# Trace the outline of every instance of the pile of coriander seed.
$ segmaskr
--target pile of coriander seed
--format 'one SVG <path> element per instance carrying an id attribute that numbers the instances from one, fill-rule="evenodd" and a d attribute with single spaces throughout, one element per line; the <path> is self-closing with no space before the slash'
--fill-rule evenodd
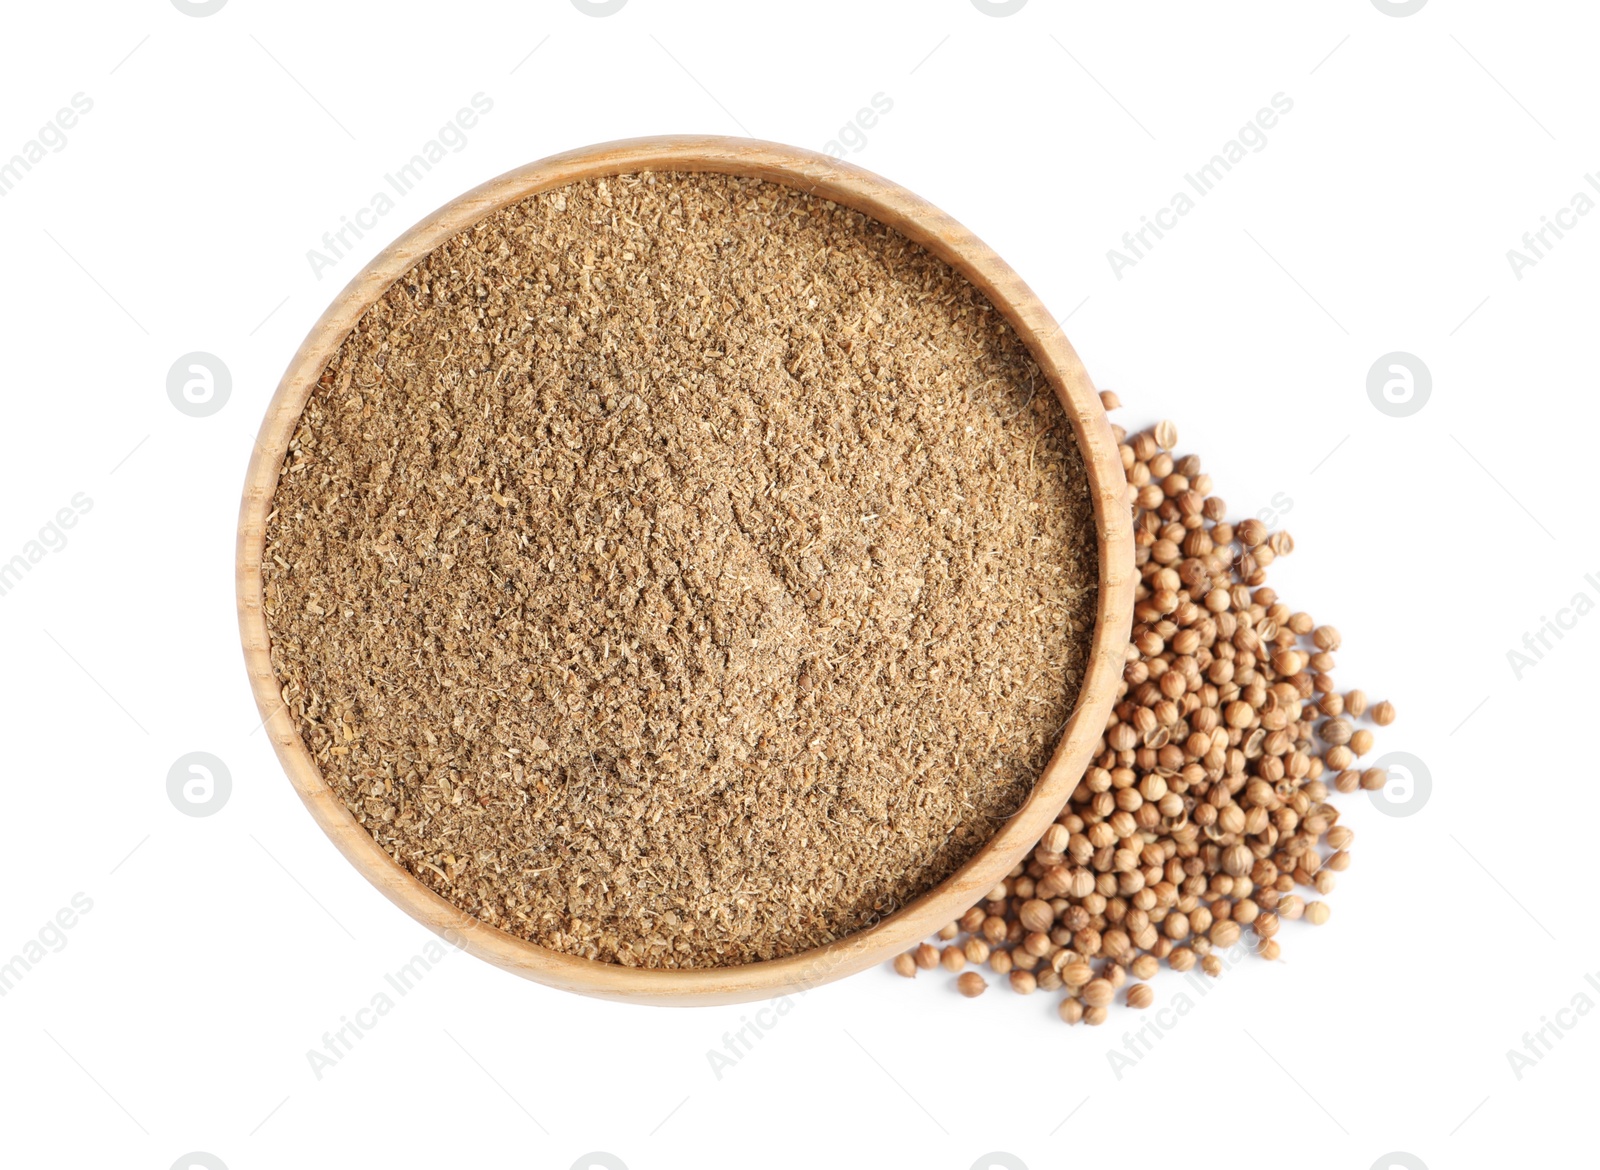
<path id="1" fill-rule="evenodd" d="M 1381 789 L 1388 779 L 1382 769 L 1357 767 L 1373 746 L 1373 733 L 1357 721 L 1388 725 L 1396 714 L 1390 702 L 1370 704 L 1362 690 L 1338 691 L 1331 676 L 1341 634 L 1284 604 L 1265 583 L 1268 566 L 1294 548 L 1287 532 L 1270 533 L 1257 518 L 1233 524 L 1196 455 L 1176 456 L 1176 427 L 1165 421 L 1131 437 L 1114 425 L 1134 515 L 1136 583 L 1134 621 L 1122 682 L 1095 756 L 1071 798 L 1028 857 L 981 901 L 930 941 L 894 958 L 894 970 L 907 977 L 939 967 L 957 974 L 956 988 L 969 998 L 983 994 L 992 975 L 1019 993 L 1062 992 L 1058 1015 L 1067 1023 L 1103 1024 L 1118 993 L 1136 1010 L 1153 1003 L 1149 981 L 1162 966 L 1218 976 L 1241 946 L 1271 960 L 1279 957 L 1282 920 L 1329 921 L 1328 903 L 1295 891 L 1327 896 L 1350 861 L 1351 830 L 1342 826 L 1329 794 Z M 1100 395 L 1108 412 L 1121 406 L 1114 393 Z"/>

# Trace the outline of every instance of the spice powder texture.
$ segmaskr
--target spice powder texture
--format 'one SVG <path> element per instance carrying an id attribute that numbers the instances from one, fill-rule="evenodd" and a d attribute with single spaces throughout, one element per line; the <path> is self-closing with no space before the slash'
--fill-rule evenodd
<path id="1" fill-rule="evenodd" d="M 283 697 L 331 789 L 394 861 L 453 904 L 490 925 L 556 951 L 635 967 L 716 967 L 788 956 L 866 927 L 951 875 L 1019 806 L 1052 754 L 1083 680 L 1095 609 L 1097 549 L 1086 473 L 1063 409 L 1014 333 L 976 288 L 916 244 L 863 215 L 776 184 L 733 177 L 645 173 L 572 184 L 501 209 L 434 250 L 365 312 L 310 394 L 282 466 L 266 537 L 265 612 Z"/>

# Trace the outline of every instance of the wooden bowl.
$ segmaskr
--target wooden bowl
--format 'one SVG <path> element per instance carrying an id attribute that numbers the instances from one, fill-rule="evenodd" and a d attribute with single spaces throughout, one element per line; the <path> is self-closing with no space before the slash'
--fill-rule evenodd
<path id="1" fill-rule="evenodd" d="M 1130 630 L 1134 580 L 1131 516 L 1116 442 L 1091 380 L 1054 320 L 1017 274 L 971 232 L 919 197 L 867 171 L 810 151 L 747 139 L 673 136 L 624 140 L 563 153 L 506 173 L 448 203 L 403 234 L 347 285 L 319 319 L 294 357 L 270 402 L 249 464 L 237 533 L 237 603 L 246 666 L 264 725 L 290 780 L 321 828 L 364 876 L 411 916 L 463 949 L 525 977 L 559 988 L 607 998 L 669 1004 L 717 1004 L 772 997 L 857 972 L 925 939 L 979 901 L 1030 849 L 1073 792 L 1102 734 L 1121 674 Z M 281 686 L 270 661 L 261 568 L 266 520 L 287 446 L 310 391 L 360 316 L 398 279 L 435 247 L 496 210 L 543 191 L 582 180 L 645 170 L 721 173 L 759 178 L 827 198 L 891 227 L 948 263 L 985 294 L 1026 344 L 1066 410 L 1087 468 L 1099 543 L 1097 616 L 1086 677 L 1061 741 L 1023 806 L 978 853 L 950 877 L 899 911 L 837 942 L 785 958 L 732 967 L 680 970 L 631 968 L 557 953 L 493 928 L 459 910 L 403 870 L 383 851 L 326 783 L 280 696 Z"/>

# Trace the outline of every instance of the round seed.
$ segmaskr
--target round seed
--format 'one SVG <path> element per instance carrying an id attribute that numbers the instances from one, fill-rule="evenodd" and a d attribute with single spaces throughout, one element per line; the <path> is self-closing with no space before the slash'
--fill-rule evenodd
<path id="1" fill-rule="evenodd" d="M 1094 1007 L 1102 1007 L 1111 1003 L 1115 994 L 1114 985 L 1108 980 L 1102 978 L 1092 980 L 1083 988 L 1082 997 L 1087 1005 Z"/>

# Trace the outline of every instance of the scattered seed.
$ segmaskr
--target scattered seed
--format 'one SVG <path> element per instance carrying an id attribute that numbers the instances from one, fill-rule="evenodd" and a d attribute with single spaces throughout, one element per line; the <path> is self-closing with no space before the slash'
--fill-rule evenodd
<path id="1" fill-rule="evenodd" d="M 1082 997 L 1085 1003 L 1091 1006 L 1100 1007 L 1111 1003 L 1115 994 L 1115 988 L 1109 980 L 1102 978 L 1093 980 L 1083 988 Z"/>
<path id="2" fill-rule="evenodd" d="M 1326 923 L 1329 907 L 1296 891 L 1326 895 L 1349 862 L 1353 836 L 1329 796 L 1383 787 L 1386 774 L 1353 765 L 1375 747 L 1372 731 L 1353 725 L 1364 716 L 1381 727 L 1394 720 L 1392 703 L 1370 704 L 1363 690 L 1337 691 L 1330 672 L 1343 638 L 1335 628 L 1289 608 L 1265 582 L 1265 568 L 1294 547 L 1255 518 L 1231 526 L 1196 456 L 1175 457 L 1176 428 L 1166 422 L 1129 438 L 1117 427 L 1123 464 L 1137 497 L 1133 505 L 1138 576 L 1130 653 L 1103 740 L 1072 797 L 1030 855 L 984 905 L 960 919 L 963 931 L 986 940 L 990 969 L 1043 987 L 1042 971 L 1056 972 L 1069 996 L 1057 1007 L 1063 1021 L 1101 1023 L 1120 986 L 1127 1004 L 1148 1006 L 1160 964 L 1220 977 L 1248 929 L 1254 951 L 1270 961 L 1281 957 L 1285 922 Z"/>

